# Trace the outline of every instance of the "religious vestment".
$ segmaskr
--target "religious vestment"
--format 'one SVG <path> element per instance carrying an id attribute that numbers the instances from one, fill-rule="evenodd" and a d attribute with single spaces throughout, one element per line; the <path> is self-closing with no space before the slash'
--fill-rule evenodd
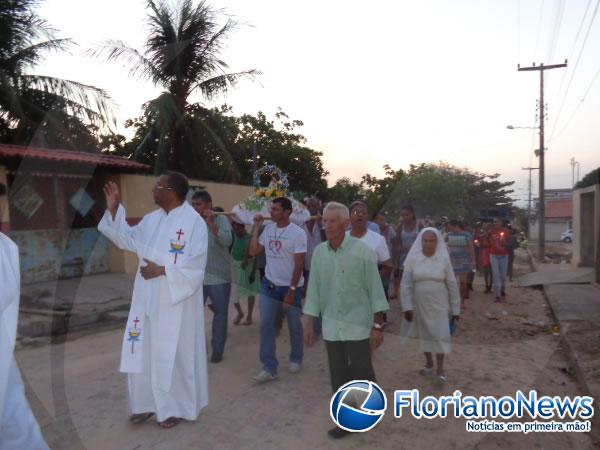
<path id="1" fill-rule="evenodd" d="M 44 450 L 48 448 L 42 436 L 40 429 L 27 401 L 20 373 L 13 354 L 17 328 L 20 294 L 20 276 L 18 247 L 0 231 L 0 450 Z"/>
<path id="2" fill-rule="evenodd" d="M 204 321 L 203 294 L 202 288 L 206 264 L 207 248 L 207 228 L 205 222 L 188 203 L 184 203 L 167 213 L 162 209 L 158 209 L 144 216 L 136 226 L 130 227 L 126 221 L 126 211 L 120 204 L 114 219 L 107 210 L 97 228 L 118 247 L 138 255 L 139 265 L 134 284 L 132 302 L 122 344 L 120 371 L 128 374 L 128 388 L 131 414 L 155 412 L 159 423 L 171 417 L 195 420 L 208 402 L 208 383 Z M 147 264 L 144 259 L 165 267 L 165 275 L 145 280 L 138 269 Z"/>

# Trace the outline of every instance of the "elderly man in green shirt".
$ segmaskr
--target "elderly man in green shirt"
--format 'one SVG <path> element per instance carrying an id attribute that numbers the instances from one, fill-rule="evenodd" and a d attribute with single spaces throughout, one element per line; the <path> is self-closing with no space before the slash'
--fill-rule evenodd
<path id="1" fill-rule="evenodd" d="M 343 384 L 355 379 L 376 381 L 371 359 L 371 351 L 383 343 L 382 313 L 389 308 L 378 271 L 376 254 L 364 242 L 345 234 L 349 221 L 349 211 L 346 206 L 332 201 L 324 208 L 323 221 L 327 241 L 320 244 L 315 249 L 311 263 L 311 276 L 308 286 L 304 308 L 304 337 L 306 345 L 310 346 L 314 343 L 313 320 L 322 314 L 322 332 L 328 356 L 332 389 L 335 393 Z M 334 438 L 343 438 L 349 432 L 337 427 L 327 431 Z"/>
<path id="2" fill-rule="evenodd" d="M 213 363 L 218 363 L 222 360 L 227 334 L 228 312 L 231 287 L 231 258 L 229 250 L 233 242 L 232 228 L 227 218 L 222 215 L 214 215 L 213 211 L 212 198 L 209 192 L 201 190 L 195 192 L 192 196 L 192 206 L 205 220 L 208 230 L 208 248 L 204 282 L 204 299 L 210 298 L 212 302 L 212 309 L 214 313 L 212 327 L 212 337 L 211 341 L 212 353 L 210 360 Z"/>

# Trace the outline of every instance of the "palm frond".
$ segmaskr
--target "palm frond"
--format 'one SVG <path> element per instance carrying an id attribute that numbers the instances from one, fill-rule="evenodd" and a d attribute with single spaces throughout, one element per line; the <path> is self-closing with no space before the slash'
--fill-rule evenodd
<path id="1" fill-rule="evenodd" d="M 168 79 L 172 78 L 175 71 L 173 67 L 177 65 L 177 57 L 181 50 L 181 45 L 178 41 L 177 32 L 174 27 L 174 15 L 169 7 L 165 3 L 161 1 L 157 3 L 151 0 L 148 0 L 148 6 L 152 11 L 148 18 L 150 33 L 145 46 L 148 58 L 164 75 Z"/>
<path id="2" fill-rule="evenodd" d="M 71 80 L 67 80 L 53 77 L 37 75 L 22 75 L 19 77 L 22 82 L 25 89 L 37 89 L 55 95 L 63 97 L 66 105 L 92 122 L 104 125 L 117 125 L 112 111 L 112 100 L 107 92 L 99 88 Z"/>
<path id="3" fill-rule="evenodd" d="M 105 57 L 107 61 L 121 61 L 130 68 L 130 75 L 146 78 L 156 85 L 165 83 L 165 78 L 159 67 L 135 49 L 126 45 L 123 41 L 117 40 L 109 40 L 106 44 L 96 49 L 87 50 L 87 53 L 94 57 Z"/>
<path id="4" fill-rule="evenodd" d="M 205 97 L 210 100 L 219 94 L 227 92 L 231 87 L 235 86 L 238 81 L 243 78 L 253 79 L 257 76 L 261 74 L 261 72 L 256 70 L 249 70 L 236 73 L 219 75 L 201 82 L 197 84 L 194 88 L 199 88 Z"/>
<path id="5" fill-rule="evenodd" d="M 230 18 L 223 27 L 222 27 L 216 32 L 206 41 L 197 58 L 198 66 L 191 69 L 196 72 L 203 71 L 202 65 L 207 65 L 209 70 L 213 71 L 219 68 L 226 70 L 228 67 L 224 61 L 219 60 L 218 56 L 223 48 L 223 40 L 237 27 L 237 23 Z"/>
<path id="6" fill-rule="evenodd" d="M 48 51 L 67 51 L 68 47 L 73 44 L 73 40 L 68 38 L 64 38 L 62 39 L 55 39 L 41 42 L 22 48 L 16 50 L 16 52 L 0 62 L 2 69 L 12 72 L 19 72 L 27 68 L 30 68 L 42 61 L 44 56 L 41 52 Z"/>

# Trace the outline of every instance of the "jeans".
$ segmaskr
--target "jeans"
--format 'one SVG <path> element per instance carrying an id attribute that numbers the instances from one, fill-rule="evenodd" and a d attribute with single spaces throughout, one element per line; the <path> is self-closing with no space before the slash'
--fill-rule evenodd
<path id="1" fill-rule="evenodd" d="M 491 254 L 490 259 L 494 291 L 496 297 L 500 297 L 504 291 L 506 286 L 506 280 L 508 264 L 508 255 L 497 255 Z"/>
<path id="2" fill-rule="evenodd" d="M 277 375 L 278 362 L 276 356 L 276 320 L 278 312 L 282 309 L 282 304 L 285 296 L 289 288 L 288 286 L 275 286 L 265 277 L 261 286 L 259 297 L 260 317 L 260 349 L 259 354 L 260 360 L 263 365 L 263 369 L 273 375 Z M 298 287 L 295 292 L 294 306 L 285 312 L 287 317 L 290 336 L 291 350 L 289 358 L 290 362 L 301 364 L 303 357 L 303 331 L 300 318 L 302 310 L 301 302 L 302 296 L 302 288 Z"/>
<path id="3" fill-rule="evenodd" d="M 204 303 L 210 297 L 214 311 L 212 326 L 212 336 L 211 343 L 213 356 L 222 358 L 227 336 L 228 313 L 231 287 L 231 283 L 223 283 L 225 284 L 208 285 L 204 285 L 203 289 L 204 295 Z"/>

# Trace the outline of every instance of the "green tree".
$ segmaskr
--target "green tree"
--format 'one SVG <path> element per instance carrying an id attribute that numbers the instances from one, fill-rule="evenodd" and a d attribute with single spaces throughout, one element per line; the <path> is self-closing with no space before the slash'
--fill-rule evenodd
<path id="1" fill-rule="evenodd" d="M 274 164 L 287 174 L 291 191 L 318 196 L 325 199 L 327 191 L 326 172 L 322 159 L 323 154 L 306 146 L 306 140 L 299 130 L 304 124 L 299 120 L 291 120 L 285 112 L 280 109 L 275 115 L 275 119 L 269 120 L 264 113 L 259 112 L 255 115 L 245 114 L 239 117 L 234 115 L 231 107 L 225 105 L 209 110 L 202 108 L 192 109 L 190 122 L 203 123 L 194 129 L 196 139 L 204 142 L 202 147 L 194 146 L 188 153 L 188 175 L 209 181 L 236 182 L 249 185 L 253 183 L 253 171 L 267 164 Z M 134 128 L 134 137 L 129 141 L 124 141 L 120 135 L 104 138 L 104 151 L 130 158 L 135 154 L 138 161 L 151 165 L 155 164 L 156 154 L 149 145 L 140 145 L 145 140 L 158 139 L 158 135 L 153 129 L 155 118 L 149 110 L 144 115 L 132 120 L 128 120 L 124 126 Z M 229 158 L 221 157 L 224 151 Z M 256 149 L 256 162 L 253 156 Z"/>
<path id="2" fill-rule="evenodd" d="M 96 150 L 97 138 L 96 133 L 99 127 L 105 127 L 111 122 L 110 99 L 106 92 L 97 88 L 73 81 L 32 73 L 37 65 L 48 51 L 67 51 L 73 44 L 72 40 L 55 38 L 53 29 L 35 13 L 34 8 L 38 2 L 34 0 L 5 0 L 0 3 L 0 138 L 4 142 L 20 144 L 28 144 L 32 143 L 52 147 L 72 147 L 83 150 Z"/>
<path id="3" fill-rule="evenodd" d="M 575 186 L 576 189 L 578 189 L 590 186 L 597 184 L 600 184 L 600 167 L 585 175 Z"/>
<path id="4" fill-rule="evenodd" d="M 219 56 L 225 40 L 237 24 L 229 18 L 222 27 L 218 25 L 218 13 L 203 1 L 196 5 L 192 0 L 183 0 L 176 10 L 162 1 L 147 0 L 150 32 L 143 52 L 127 46 L 122 41 L 112 41 L 94 54 L 106 55 L 108 60 L 122 60 L 131 67 L 130 74 L 148 79 L 156 86 L 160 86 L 165 90 L 156 98 L 144 104 L 144 120 L 148 122 L 147 133 L 136 148 L 135 159 L 143 160 L 150 155 L 154 155 L 155 172 L 159 173 L 168 168 L 178 170 L 194 176 L 194 168 L 211 157 L 218 157 L 230 171 L 235 167 L 225 145 L 213 126 L 214 115 L 200 103 L 189 103 L 192 94 L 198 94 L 208 101 L 231 88 L 241 78 L 252 78 L 259 73 L 255 70 L 248 70 L 236 73 L 226 73 L 228 66 Z"/>
<path id="5" fill-rule="evenodd" d="M 323 154 L 306 146 L 306 138 L 301 134 L 300 129 L 303 125 L 302 120 L 293 120 L 280 108 L 275 115 L 275 120 L 268 120 L 265 114 L 259 111 L 257 116 L 246 114 L 236 119 L 239 133 L 231 148 L 243 182 L 251 183 L 254 167 L 259 168 L 267 164 L 274 164 L 287 174 L 291 190 L 323 198 L 327 191 L 327 183 L 325 178 L 328 174 L 324 167 L 322 159 Z M 252 156 L 256 150 L 256 165 Z"/>
<path id="6" fill-rule="evenodd" d="M 385 175 L 383 178 L 377 178 L 367 174 L 362 177 L 362 184 L 366 189 L 364 193 L 365 200 L 369 206 L 371 213 L 382 212 L 387 214 L 391 214 L 390 207 L 390 200 L 396 191 L 400 181 L 406 176 L 403 170 L 394 171 L 388 164 L 384 165 Z"/>
<path id="7" fill-rule="evenodd" d="M 386 175 L 382 178 L 365 175 L 362 183 L 365 188 L 364 196 L 368 203 L 372 213 L 379 211 L 385 212 L 393 218 L 397 217 L 403 205 L 412 204 L 419 216 L 429 215 L 436 216 L 463 217 L 468 220 L 476 220 L 480 209 L 496 207 L 510 207 L 513 201 L 507 196 L 513 191 L 508 189 L 514 182 L 499 182 L 499 174 L 487 175 L 441 163 L 439 164 L 429 164 L 411 165 L 408 171 L 395 171 L 385 165 Z"/>
<path id="8" fill-rule="evenodd" d="M 343 177 L 338 179 L 334 185 L 328 189 L 327 193 L 326 200 L 339 202 L 348 206 L 355 200 L 364 198 L 365 192 L 363 188 L 363 183 L 352 182 L 349 177 Z"/>

